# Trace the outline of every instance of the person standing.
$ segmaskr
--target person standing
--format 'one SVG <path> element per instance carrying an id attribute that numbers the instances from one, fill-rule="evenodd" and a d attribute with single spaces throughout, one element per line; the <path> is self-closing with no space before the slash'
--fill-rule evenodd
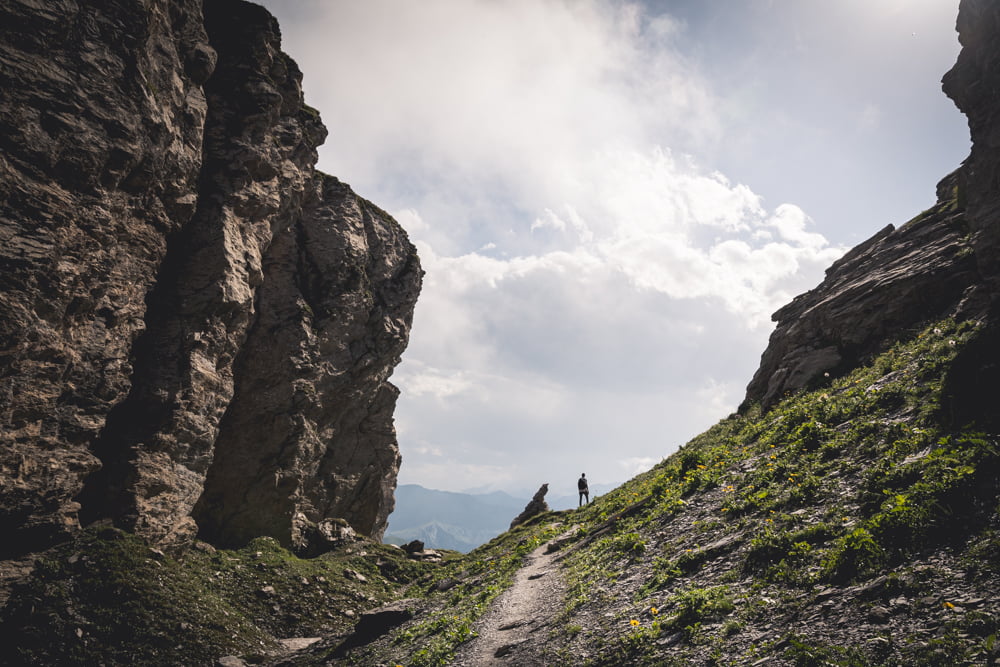
<path id="1" fill-rule="evenodd" d="M 589 488 L 585 473 L 582 473 L 580 479 L 578 480 L 579 502 L 578 507 L 585 503 L 589 504 Z"/>

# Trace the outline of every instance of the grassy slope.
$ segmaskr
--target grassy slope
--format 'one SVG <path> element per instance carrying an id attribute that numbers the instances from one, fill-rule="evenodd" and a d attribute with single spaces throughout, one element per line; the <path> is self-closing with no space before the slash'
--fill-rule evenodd
<path id="1" fill-rule="evenodd" d="M 313 559 L 299 559 L 269 538 L 258 538 L 239 551 L 216 550 L 203 544 L 177 559 L 150 548 L 140 539 L 110 527 L 86 530 L 78 539 L 49 552 L 39 563 L 31 580 L 14 594 L 0 618 L 0 639 L 4 643 L 0 664 L 75 665 L 212 665 L 221 655 L 236 654 L 257 660 L 280 649 L 277 638 L 346 634 L 352 629 L 358 613 L 400 596 L 408 584 L 438 569 L 439 565 L 417 563 L 406 558 L 399 549 L 366 541 L 352 542 L 335 551 Z"/>
<path id="2" fill-rule="evenodd" d="M 575 596 L 567 602 L 566 624 L 578 638 L 564 644 L 571 651 L 591 650 L 596 664 L 690 662 L 745 664 L 767 656 L 780 656 L 789 664 L 960 664 L 984 659 L 994 646 L 1000 608 L 993 595 L 1000 572 L 996 474 L 1000 453 L 996 436 L 943 429 L 939 415 L 943 377 L 953 356 L 976 332 L 975 325 L 940 322 L 877 358 L 872 364 L 815 391 L 791 397 L 763 415 L 756 411 L 724 420 L 654 468 L 587 510 L 590 526 L 631 503 L 649 499 L 642 510 L 615 525 L 613 531 L 569 556 Z M 605 576 L 622 583 L 594 593 L 591 583 Z"/>
<path id="3" fill-rule="evenodd" d="M 789 397 L 766 414 L 755 410 L 727 418 L 655 467 L 582 509 L 543 515 L 464 556 L 452 553 L 440 564 L 414 563 L 395 548 L 363 541 L 314 559 L 300 560 L 264 538 L 239 551 L 192 550 L 178 560 L 151 550 L 138 539 L 109 528 L 92 530 L 47 555 L 26 587 L 19 590 L 3 613 L 5 653 L 10 664 L 211 664 L 221 655 L 261 656 L 273 650 L 279 637 L 322 635 L 329 638 L 287 664 L 328 664 L 333 650 L 355 622 L 350 615 L 400 597 L 415 598 L 418 616 L 385 638 L 350 652 L 342 664 L 446 665 L 459 644 L 473 637 L 475 621 L 509 584 L 525 553 L 575 526 L 574 534 L 559 540 L 570 591 L 560 617 L 552 620 L 544 651 L 550 664 L 744 665 L 772 656 L 771 665 L 928 665 L 983 664 L 997 655 L 996 633 L 1000 620 L 1000 521 L 997 516 L 999 447 L 995 436 L 944 428 L 940 415 L 942 381 L 955 354 L 978 334 L 975 324 L 944 321 L 928 327 L 856 371 L 814 391 Z"/>
<path id="4" fill-rule="evenodd" d="M 999 447 L 996 436 L 943 428 L 940 416 L 942 382 L 953 357 L 978 331 L 975 324 L 946 321 L 931 325 L 854 372 L 812 392 L 791 396 L 763 415 L 757 409 L 725 419 L 655 467 L 583 509 L 539 517 L 532 542 L 579 523 L 580 529 L 562 544 L 570 592 L 545 649 L 550 664 L 745 665 L 771 656 L 770 665 L 931 665 L 982 664 L 996 655 L 1000 605 L 995 595 L 1000 577 L 1000 521 L 997 516 Z M 393 638 L 356 655 L 353 664 L 445 665 L 455 646 L 471 636 L 471 627 L 495 589 L 503 588 L 506 576 L 488 582 L 470 575 L 506 554 L 510 559 L 531 546 L 522 533 L 506 534 L 451 565 L 452 574 L 466 583 L 446 594 L 429 593 L 422 622 L 407 626 Z"/>

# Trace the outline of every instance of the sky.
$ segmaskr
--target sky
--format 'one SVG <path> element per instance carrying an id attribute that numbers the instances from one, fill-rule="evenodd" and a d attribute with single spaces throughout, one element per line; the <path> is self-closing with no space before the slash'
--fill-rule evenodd
<path id="1" fill-rule="evenodd" d="M 940 90 L 940 79 L 957 57 L 957 0 L 427 0 L 264 0 L 281 25 L 284 48 L 301 66 L 306 102 L 319 110 L 330 133 L 317 165 L 396 217 L 416 246 L 426 273 L 408 348 L 391 380 L 401 389 L 395 421 L 403 460 L 398 481 L 442 490 L 532 493 L 544 481 L 558 494 L 571 493 L 581 471 L 595 484 L 618 484 L 653 465 L 739 406 L 773 329 L 772 312 L 822 280 L 824 270 L 843 253 L 890 223 L 900 225 L 934 203 L 935 184 L 969 154 L 966 120 Z"/>

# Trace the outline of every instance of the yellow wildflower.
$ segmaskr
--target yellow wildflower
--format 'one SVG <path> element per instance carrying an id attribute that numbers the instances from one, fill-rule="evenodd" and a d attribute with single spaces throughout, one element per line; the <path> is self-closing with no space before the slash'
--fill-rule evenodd
<path id="1" fill-rule="evenodd" d="M 658 609 L 655 607 L 651 607 L 650 612 L 651 610 L 651 614 L 655 615 L 658 614 Z"/>
<path id="2" fill-rule="evenodd" d="M 634 619 L 633 619 L 629 621 L 631 622 L 630 623 L 633 627 L 636 626 L 640 625 L 640 623 L 638 620 Z"/>
<path id="3" fill-rule="evenodd" d="M 950 602 L 946 601 L 944 603 L 943 601 L 943 606 L 948 609 L 954 609 L 955 605 Z"/>

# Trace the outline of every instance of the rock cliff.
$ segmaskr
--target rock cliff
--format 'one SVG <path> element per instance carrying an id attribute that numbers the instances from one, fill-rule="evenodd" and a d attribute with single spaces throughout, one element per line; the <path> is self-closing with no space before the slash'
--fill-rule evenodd
<path id="1" fill-rule="evenodd" d="M 83 174 L 27 160 L 32 150 L 74 152 L 31 124 L 30 105 L 0 107 L 7 116 L 23 111 L 23 133 L 38 133 L 32 142 L 4 140 L 4 196 L 21 207 L 3 209 L 4 342 L 4 418 L 17 427 L 4 436 L 4 526 L 42 542 L 72 529 L 79 487 L 84 510 L 151 535 L 184 536 L 192 516 L 202 534 L 224 544 L 261 530 L 305 551 L 326 539 L 334 548 L 317 558 L 301 559 L 268 536 L 235 551 L 198 543 L 174 557 L 130 533 L 97 523 L 47 551 L 0 609 L 0 664 L 192 664 L 300 666 L 350 664 L 815 665 L 996 665 L 1000 659 L 1000 436 L 996 238 L 996 129 L 1000 9 L 993 1 L 963 0 L 959 22 L 964 50 L 944 86 L 969 116 L 974 148 L 961 170 L 941 181 L 938 204 L 898 229 L 886 228 L 833 265 L 822 285 L 785 307 L 745 406 L 637 477 L 578 509 L 538 514 L 465 556 L 399 549 L 353 534 L 345 522 L 320 518 L 377 511 L 357 500 L 386 488 L 377 463 L 346 466 L 340 457 L 395 462 L 389 418 L 394 391 L 384 383 L 385 363 L 401 346 L 420 271 L 397 226 L 337 181 L 302 168 L 279 137 L 318 130 L 309 113 L 258 93 L 294 89 L 298 75 L 276 50 L 276 31 L 267 15 L 242 3 L 208 4 L 206 31 L 179 11 L 156 43 L 161 55 L 191 37 L 197 65 L 218 61 L 215 74 L 183 90 L 195 101 L 204 93 L 204 149 L 191 173 L 169 161 L 153 163 L 158 191 L 137 203 L 132 191 L 78 184 Z M 120 25 L 92 11 L 72 24 L 121 38 Z M 169 183 L 194 184 L 193 210 L 171 209 Z M 290 156 L 272 176 L 252 176 L 277 155 Z M 153 149 L 138 132 L 125 144 L 140 157 Z M 125 355 L 91 371 L 105 348 Z M 269 108 L 269 122 L 248 119 L 246 108 Z M 21 51 L 0 51 L 5 77 Z M 218 34 L 222 6 L 235 44 Z M 15 11 L 0 26 L 25 26 Z M 262 76 L 267 57 L 284 64 Z M 53 78 L 36 66 L 21 75 Z M 16 523 L 16 510 L 38 521 Z M 181 117 L 170 126 L 183 138 Z"/>
<path id="2" fill-rule="evenodd" d="M 963 48 L 955 65 L 943 78 L 944 90 L 967 116 L 973 145 L 970 156 L 957 171 L 942 180 L 937 189 L 938 202 L 933 207 L 897 229 L 890 225 L 831 265 L 822 284 L 800 296 L 774 314 L 777 325 L 748 389 L 743 409 L 756 402 L 768 408 L 787 393 L 825 383 L 930 321 L 948 315 L 989 322 L 989 332 L 1000 326 L 1000 223 L 1000 54 L 994 46 L 1000 37 L 1000 7 L 987 0 L 962 0 L 957 27 Z M 968 417 L 990 422 L 995 411 L 985 405 L 971 411 L 964 407 L 977 402 L 987 389 L 1000 389 L 1000 351 L 977 344 L 975 365 L 989 370 L 978 374 L 975 382 L 956 383 L 955 409 L 965 410 Z M 970 391 L 960 392 L 959 383 Z"/>
<path id="3" fill-rule="evenodd" d="M 262 7 L 234 0 L 125 0 L 90 2 L 20 0 L 0 6 L 0 317 L 0 527 L 6 536 L 0 559 L 40 549 L 76 531 L 80 524 L 108 519 L 161 545 L 183 544 L 198 534 L 220 544 L 237 544 L 265 534 L 299 550 L 315 550 L 333 530 L 330 519 L 343 517 L 359 532 L 380 537 L 391 509 L 399 458 L 392 419 L 397 390 L 387 381 L 405 346 L 422 273 L 413 247 L 395 220 L 338 181 L 315 170 L 316 148 L 327 136 L 316 112 L 303 103 L 302 74 L 281 48 L 278 24 Z"/>
<path id="4" fill-rule="evenodd" d="M 768 408 L 790 392 L 826 383 L 924 322 L 984 305 L 973 297 L 982 281 L 970 238 L 968 218 L 959 196 L 960 171 L 944 179 L 938 186 L 939 201 L 933 208 L 897 229 L 891 224 L 832 264 L 820 286 L 799 296 L 774 314 L 777 324 L 758 369 L 748 387 L 746 403 L 759 402 Z"/>

